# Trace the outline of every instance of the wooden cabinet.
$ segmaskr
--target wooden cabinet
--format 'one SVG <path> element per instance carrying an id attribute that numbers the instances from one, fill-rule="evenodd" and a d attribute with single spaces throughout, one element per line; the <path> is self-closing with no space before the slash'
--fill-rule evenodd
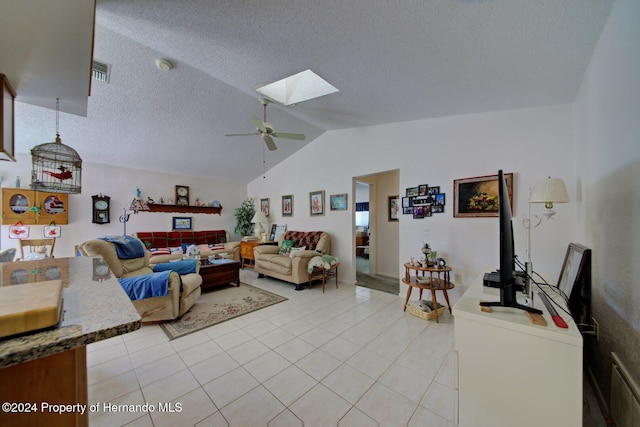
<path id="1" fill-rule="evenodd" d="M 42 192 L 28 189 L 16 188 L 2 188 L 2 224 L 13 224 L 19 221 L 26 225 L 32 225 L 36 224 L 47 225 L 54 221 L 57 225 L 68 224 L 68 194 L 62 193 Z"/>

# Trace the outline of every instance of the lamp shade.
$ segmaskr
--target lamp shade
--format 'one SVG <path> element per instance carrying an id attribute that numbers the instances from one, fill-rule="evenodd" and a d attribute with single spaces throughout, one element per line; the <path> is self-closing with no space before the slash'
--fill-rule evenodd
<path id="1" fill-rule="evenodd" d="M 547 208 L 552 208 L 554 203 L 565 203 L 569 202 L 569 196 L 565 185 L 562 179 L 549 177 L 539 180 L 536 184 L 529 198 L 529 203 L 545 203 Z"/>
<path id="2" fill-rule="evenodd" d="M 135 214 L 139 211 L 146 211 L 150 209 L 147 203 L 142 200 L 142 199 L 138 198 L 134 198 L 131 202 L 129 208 L 129 210 L 134 212 Z"/>
<path id="3" fill-rule="evenodd" d="M 268 220 L 265 215 L 264 212 L 260 211 L 256 211 L 254 215 L 251 220 L 251 223 L 266 223 L 269 221 Z"/>

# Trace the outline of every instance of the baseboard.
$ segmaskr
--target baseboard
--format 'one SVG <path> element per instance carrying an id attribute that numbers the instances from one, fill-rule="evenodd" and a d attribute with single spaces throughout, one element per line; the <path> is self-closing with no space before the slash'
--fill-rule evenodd
<path id="1" fill-rule="evenodd" d="M 610 413 L 607 399 L 604 397 L 591 368 L 588 364 L 586 370 L 587 377 L 594 393 L 602 414 L 608 414 Z"/>

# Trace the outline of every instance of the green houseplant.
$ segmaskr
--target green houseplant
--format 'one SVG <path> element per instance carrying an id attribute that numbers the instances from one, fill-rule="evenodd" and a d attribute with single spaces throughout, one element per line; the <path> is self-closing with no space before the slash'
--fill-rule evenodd
<path id="1" fill-rule="evenodd" d="M 242 236 L 247 236 L 251 234 L 252 229 L 252 225 L 251 220 L 255 213 L 254 202 L 255 198 L 249 198 L 242 202 L 239 208 L 234 209 L 234 214 L 237 221 L 236 226 L 234 230 L 235 233 Z"/>

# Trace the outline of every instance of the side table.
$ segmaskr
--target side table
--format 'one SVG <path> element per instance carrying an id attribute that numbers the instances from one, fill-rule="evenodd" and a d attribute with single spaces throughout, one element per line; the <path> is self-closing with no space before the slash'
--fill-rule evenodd
<path id="1" fill-rule="evenodd" d="M 253 250 L 254 247 L 260 245 L 260 241 L 240 241 L 240 254 L 241 262 L 240 266 L 243 270 L 246 267 L 253 268 L 255 260 Z"/>
<path id="2" fill-rule="evenodd" d="M 436 291 L 442 291 L 444 295 L 450 314 L 452 311 L 447 291 L 452 289 L 456 286 L 450 282 L 450 271 L 453 269 L 449 266 L 440 268 L 438 267 L 418 267 L 405 262 L 405 276 L 402 280 L 408 287 L 404 308 L 405 312 L 414 286 L 419 289 L 419 298 L 422 299 L 422 292 L 426 289 L 431 291 L 432 302 L 435 312 L 436 322 L 439 322 L 438 305 L 436 295 Z M 426 277 L 425 273 L 429 273 L 428 279 L 423 283 L 418 282 L 417 278 L 420 273 L 422 277 Z M 416 274 L 412 277 L 411 270 L 415 270 Z"/>
<path id="3" fill-rule="evenodd" d="M 311 282 L 314 280 L 322 280 L 322 290 L 324 295 L 325 289 L 325 284 L 327 280 L 331 278 L 335 278 L 336 284 L 336 290 L 338 287 L 338 268 L 341 263 L 337 262 L 335 264 L 331 265 L 329 269 L 325 269 L 321 267 L 314 267 L 312 271 L 309 276 L 309 288 L 311 288 Z"/>

